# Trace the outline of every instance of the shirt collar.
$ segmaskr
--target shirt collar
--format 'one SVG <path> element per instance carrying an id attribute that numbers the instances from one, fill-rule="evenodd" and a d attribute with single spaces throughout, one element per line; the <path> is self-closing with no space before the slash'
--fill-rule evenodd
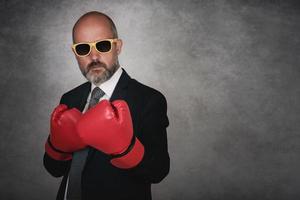
<path id="1" fill-rule="evenodd" d="M 110 79 L 106 81 L 99 86 L 98 87 L 105 92 L 106 95 L 110 98 L 111 98 L 111 96 L 117 84 L 119 79 L 120 79 L 122 73 L 122 69 L 121 66 L 120 66 Z M 92 92 L 94 88 L 97 87 L 96 85 L 92 83 L 91 86 L 91 90 Z"/>

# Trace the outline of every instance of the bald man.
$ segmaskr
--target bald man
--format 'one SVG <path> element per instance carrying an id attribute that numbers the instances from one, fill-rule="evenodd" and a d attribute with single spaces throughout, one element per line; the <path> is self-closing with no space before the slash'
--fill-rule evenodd
<path id="1" fill-rule="evenodd" d="M 85 14 L 78 19 L 73 28 L 73 43 L 72 48 L 80 69 L 87 81 L 62 95 L 59 105 L 52 112 L 50 122 L 50 134 L 45 144 L 44 167 L 53 177 L 63 177 L 57 195 L 57 200 L 72 199 L 93 200 L 105 199 L 114 200 L 151 200 L 151 183 L 158 183 L 164 179 L 169 172 L 170 162 L 167 144 L 167 128 L 169 124 L 167 113 L 167 103 L 165 97 L 158 91 L 131 78 L 119 64 L 118 57 L 122 49 L 122 40 L 118 38 L 117 30 L 113 21 L 105 14 L 94 11 Z"/>

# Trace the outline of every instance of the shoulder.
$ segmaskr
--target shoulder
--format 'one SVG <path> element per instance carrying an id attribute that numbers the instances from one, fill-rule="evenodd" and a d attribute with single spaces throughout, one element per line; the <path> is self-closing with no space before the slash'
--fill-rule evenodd
<path id="1" fill-rule="evenodd" d="M 133 96 L 145 103 L 149 103 L 154 102 L 162 104 L 166 104 L 167 102 L 165 97 L 160 91 L 156 89 L 146 85 L 134 79 L 131 79 L 129 86 L 129 90 L 130 90 Z"/>
<path id="2" fill-rule="evenodd" d="M 146 123 L 150 122 L 159 121 L 158 123 L 165 127 L 169 126 L 169 121 L 167 115 L 167 101 L 164 95 L 159 91 L 158 90 L 146 85 L 139 82 L 134 79 L 132 79 L 130 86 L 131 87 L 130 91 L 131 95 L 131 101 L 135 103 L 130 107 L 139 115 L 143 122 L 141 123 Z"/>
<path id="3" fill-rule="evenodd" d="M 73 100 L 80 99 L 86 92 L 88 95 L 91 86 L 90 82 L 86 82 L 70 90 L 63 94 L 61 98 L 61 102 L 59 103 L 69 102 Z"/>

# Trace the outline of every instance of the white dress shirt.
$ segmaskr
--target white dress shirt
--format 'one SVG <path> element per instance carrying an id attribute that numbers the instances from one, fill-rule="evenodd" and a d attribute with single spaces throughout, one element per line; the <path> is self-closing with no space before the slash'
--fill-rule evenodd
<path id="1" fill-rule="evenodd" d="M 104 96 L 99 99 L 99 101 L 105 99 L 109 100 L 110 99 L 113 92 L 121 76 L 123 70 L 122 70 L 121 66 L 120 66 L 110 79 L 101 84 L 100 86 L 96 86 L 96 85 L 92 83 L 91 85 L 91 89 L 87 99 L 87 102 L 82 113 L 85 113 L 88 108 L 89 100 L 90 102 L 91 94 L 92 92 L 95 87 L 98 87 L 105 92 Z M 65 195 L 64 196 L 64 200 L 68 200 L 66 198 L 68 186 L 69 177 L 68 177 L 66 185 Z"/>

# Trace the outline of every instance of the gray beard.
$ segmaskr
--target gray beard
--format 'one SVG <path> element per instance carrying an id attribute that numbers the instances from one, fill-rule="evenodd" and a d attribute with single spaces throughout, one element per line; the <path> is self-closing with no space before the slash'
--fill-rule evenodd
<path id="1" fill-rule="evenodd" d="M 82 73 L 88 81 L 89 81 L 97 86 L 101 85 L 101 84 L 110 79 L 117 70 L 119 68 L 119 64 L 117 61 L 116 63 L 112 65 L 111 69 L 107 69 L 109 68 L 103 66 L 103 67 L 105 70 L 102 74 L 98 75 L 91 72 L 93 71 L 89 70 L 88 72 L 84 71 L 82 71 Z"/>

